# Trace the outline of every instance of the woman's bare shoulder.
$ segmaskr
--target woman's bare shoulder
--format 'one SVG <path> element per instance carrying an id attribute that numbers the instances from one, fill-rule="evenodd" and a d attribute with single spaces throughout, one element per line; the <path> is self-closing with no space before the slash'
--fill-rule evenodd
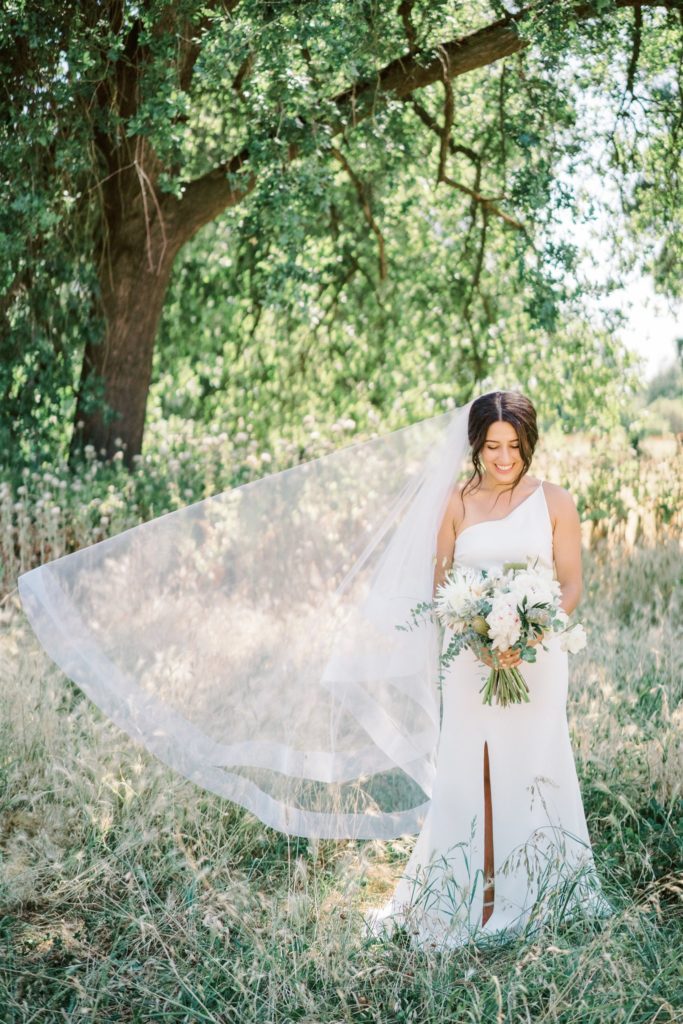
<path id="1" fill-rule="evenodd" d="M 464 485 L 464 480 L 456 483 L 452 489 L 449 500 L 449 513 L 455 534 L 457 533 L 464 518 L 463 498 L 462 496 Z"/>
<path id="2" fill-rule="evenodd" d="M 578 511 L 575 500 L 570 491 L 558 484 L 543 480 L 543 487 L 546 499 L 554 526 L 558 521 L 578 519 Z"/>

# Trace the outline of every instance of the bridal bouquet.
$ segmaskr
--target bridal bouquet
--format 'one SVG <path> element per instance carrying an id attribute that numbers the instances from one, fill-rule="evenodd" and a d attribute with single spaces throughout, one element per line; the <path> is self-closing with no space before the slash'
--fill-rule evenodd
<path id="1" fill-rule="evenodd" d="M 568 615 L 560 605 L 561 591 L 559 582 L 553 578 L 551 571 L 530 557 L 526 563 L 507 563 L 498 571 L 477 570 L 467 567 L 455 566 L 449 571 L 443 584 L 437 588 L 434 602 L 423 602 L 411 611 L 412 623 L 417 624 L 418 617 L 436 614 L 438 620 L 453 632 L 447 648 L 440 659 L 443 671 L 464 648 L 469 647 L 479 656 L 487 649 L 495 661 L 494 650 L 501 651 L 511 648 L 518 650 L 522 661 L 532 663 L 536 661 L 535 642 L 540 641 L 546 632 L 560 633 L 562 637 L 560 644 L 563 650 L 575 653 L 586 645 L 584 626 L 577 624 L 568 629 Z M 518 668 L 492 668 L 483 688 L 483 702 L 490 705 L 495 695 L 497 703 L 504 706 L 529 700 L 527 685 Z"/>

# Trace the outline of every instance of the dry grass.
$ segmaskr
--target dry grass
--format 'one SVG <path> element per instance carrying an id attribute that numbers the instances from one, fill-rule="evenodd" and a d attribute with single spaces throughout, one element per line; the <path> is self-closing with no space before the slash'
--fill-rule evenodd
<path id="1" fill-rule="evenodd" d="M 608 899 L 619 911 L 605 922 L 565 922 L 497 949 L 463 948 L 444 957 L 431 950 L 415 951 L 400 937 L 384 944 L 364 937 L 360 910 L 384 901 L 409 857 L 413 838 L 386 842 L 308 842 L 271 831 L 249 814 L 177 777 L 121 734 L 45 656 L 22 615 L 15 588 L 16 573 L 50 555 L 94 540 L 239 480 L 237 454 L 214 446 L 206 457 L 163 460 L 131 476 L 91 459 L 76 488 L 64 469 L 24 475 L 23 492 L 0 484 L 0 550 L 3 555 L 0 612 L 0 1019 L 3 1024 L 43 1024 L 54 1021 L 133 1022 L 350 1022 L 388 1024 L 464 1021 L 659 1024 L 679 1019 L 683 996 L 680 967 L 683 845 L 681 812 L 683 681 L 680 666 L 683 634 L 681 516 L 683 512 L 681 449 L 673 444 L 636 456 L 581 438 L 539 451 L 533 473 L 571 487 L 586 523 L 585 588 L 579 616 L 589 631 L 589 647 L 570 660 L 570 729 L 597 865 Z"/>
<path id="2" fill-rule="evenodd" d="M 591 836 L 603 884 L 619 913 L 604 922 L 557 925 L 538 936 L 495 950 L 465 948 L 447 956 L 411 950 L 401 939 L 381 944 L 363 937 L 359 910 L 384 899 L 410 853 L 412 839 L 386 843 L 309 843 L 268 830 L 252 816 L 174 776 L 117 731 L 43 655 L 12 595 L 0 607 L 0 675 L 2 778 L 0 1004 L 4 1021 L 330 1022 L 579 1021 L 665 1022 L 680 1019 L 681 825 L 681 545 L 671 540 L 628 552 L 606 545 L 585 554 L 586 588 L 580 616 L 591 630 L 591 644 L 571 661 L 570 725 Z"/>

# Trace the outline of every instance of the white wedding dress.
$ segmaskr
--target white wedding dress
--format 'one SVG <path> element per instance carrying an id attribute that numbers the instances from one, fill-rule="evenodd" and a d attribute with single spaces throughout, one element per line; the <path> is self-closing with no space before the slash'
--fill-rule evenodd
<path id="1" fill-rule="evenodd" d="M 490 670 L 467 649 L 460 653 L 445 673 L 442 692 L 442 712 L 435 783 L 427 816 L 404 872 L 386 906 L 364 912 L 368 931 L 378 936 L 390 934 L 398 924 L 406 928 L 414 945 L 458 946 L 471 939 L 478 941 L 514 936 L 524 928 L 531 930 L 551 915 L 569 916 L 579 911 L 603 916 L 612 913 L 596 874 L 571 745 L 566 714 L 568 657 L 556 636 L 543 639 L 546 650 L 537 644 L 537 662 L 518 666 L 529 687 L 530 702 L 505 706 L 483 704 L 480 690 Z M 454 563 L 479 569 L 499 567 L 506 561 L 525 561 L 530 554 L 553 570 L 552 526 L 542 483 L 504 518 L 476 523 L 462 531 L 455 542 Z"/>

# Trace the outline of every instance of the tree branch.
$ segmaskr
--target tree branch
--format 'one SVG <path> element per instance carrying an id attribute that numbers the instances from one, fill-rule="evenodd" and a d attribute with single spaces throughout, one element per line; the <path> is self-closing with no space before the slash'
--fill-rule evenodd
<path id="1" fill-rule="evenodd" d="M 414 0 L 402 0 L 398 8 L 398 13 L 401 18 L 409 48 L 407 53 L 411 54 L 415 52 L 417 48 L 417 38 L 414 26 L 412 22 L 412 9 L 414 5 Z"/>
<path id="2" fill-rule="evenodd" d="M 640 3 L 636 3 L 634 10 L 634 21 L 632 50 L 627 73 L 626 91 L 633 97 L 634 91 L 634 83 L 641 46 L 642 30 L 643 19 L 642 18 L 642 8 Z"/>
<path id="3" fill-rule="evenodd" d="M 179 86 L 184 92 L 189 90 L 195 65 L 201 51 L 202 43 L 202 34 L 211 27 L 213 19 L 210 13 L 219 9 L 225 14 L 231 14 L 241 1 L 239 0 L 212 0 L 204 4 L 204 14 L 194 27 L 189 20 L 186 24 L 186 28 L 192 30 L 192 35 L 188 36 L 180 34 L 179 39 L 180 50 L 178 63 L 179 79 Z"/>
<path id="4" fill-rule="evenodd" d="M 442 82 L 444 90 L 444 120 L 443 125 L 439 131 L 440 141 L 439 161 L 437 175 L 437 184 L 446 178 L 446 166 L 449 149 L 450 134 L 452 129 L 454 113 L 454 101 L 449 62 L 447 53 L 444 53 L 442 60 Z"/>
<path id="5" fill-rule="evenodd" d="M 415 97 L 409 95 L 406 99 L 419 117 L 428 128 L 440 137 L 441 131 L 437 122 L 419 102 Z M 473 148 L 454 142 L 450 137 L 448 141 L 449 150 L 451 154 L 460 154 L 468 157 L 476 167 L 481 165 L 481 157 Z"/>
<path id="6" fill-rule="evenodd" d="M 327 122 L 332 137 L 354 127 L 373 113 L 378 99 L 389 96 L 398 99 L 406 99 L 415 91 L 441 80 L 444 58 L 448 60 L 450 79 L 494 63 L 527 47 L 530 42 L 521 35 L 517 24 L 532 8 L 527 6 L 468 35 L 439 44 L 432 59 L 422 52 L 405 54 L 389 63 L 374 78 L 359 81 L 331 99 L 339 114 Z M 188 238 L 225 209 L 237 203 L 256 186 L 256 174 L 252 173 L 237 188 L 226 177 L 244 167 L 249 162 L 249 151 L 247 146 L 229 160 L 187 184 L 182 199 L 174 201 L 178 204 L 178 226 Z M 643 6 L 683 11 L 683 0 L 615 0 L 616 8 Z M 577 21 L 595 17 L 598 13 L 593 3 L 580 3 L 573 8 L 573 15 Z M 300 145 L 291 142 L 283 159 L 289 163 L 299 155 Z"/>
<path id="7" fill-rule="evenodd" d="M 526 233 L 527 230 L 523 224 L 497 207 L 496 202 L 505 199 L 504 195 L 496 197 L 487 197 L 481 194 L 477 188 L 471 188 L 454 180 L 443 171 L 443 131 L 432 117 L 414 98 L 410 98 L 411 104 L 427 127 L 442 139 L 441 156 L 437 184 L 442 181 L 451 187 L 467 195 L 475 202 L 487 207 L 489 212 L 499 217 L 511 226 Z M 470 158 L 478 169 L 478 178 L 481 167 L 481 158 L 473 149 L 455 143 L 449 136 L 447 140 L 449 153 L 462 153 Z"/>
<path id="8" fill-rule="evenodd" d="M 364 216 L 369 226 L 376 236 L 378 241 L 379 259 L 379 277 L 382 282 L 387 279 L 387 269 L 384 239 L 382 233 L 373 216 L 366 189 L 358 175 L 354 172 L 344 154 L 335 147 L 331 147 L 330 151 L 333 156 L 341 162 L 355 187 Z"/>
<path id="9" fill-rule="evenodd" d="M 249 52 L 241 64 L 231 84 L 232 90 L 241 96 L 242 88 L 244 82 L 251 72 L 255 59 L 255 52 L 250 48 Z"/>
<path id="10" fill-rule="evenodd" d="M 487 211 L 502 219 L 506 223 L 516 229 L 528 233 L 525 225 L 500 209 L 495 204 L 495 197 L 486 197 L 474 190 L 452 179 L 448 175 L 443 175 L 440 180 L 451 187 L 467 195 L 482 206 Z"/>

